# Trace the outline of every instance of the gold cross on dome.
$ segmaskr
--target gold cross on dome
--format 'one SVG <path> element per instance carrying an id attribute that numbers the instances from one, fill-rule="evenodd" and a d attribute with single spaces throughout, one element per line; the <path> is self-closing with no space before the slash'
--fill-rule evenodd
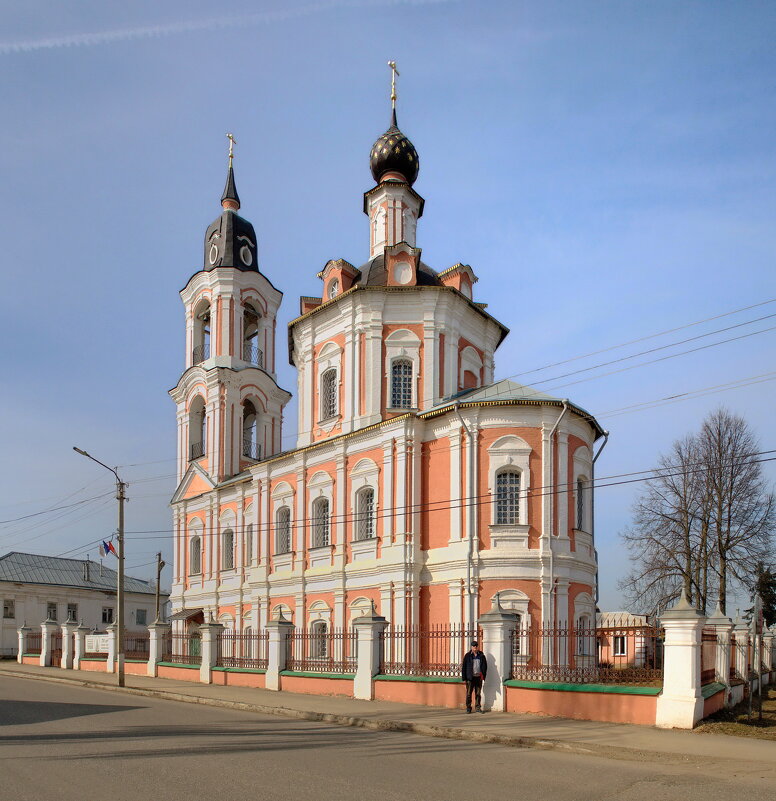
<path id="1" fill-rule="evenodd" d="M 232 133 L 227 133 L 226 136 L 230 141 L 229 148 L 229 166 L 232 166 L 234 146 L 236 144 L 236 140 Z"/>
<path id="2" fill-rule="evenodd" d="M 396 95 L 396 76 L 401 74 L 397 70 L 395 61 L 389 61 L 388 64 L 392 71 L 392 81 L 391 94 L 392 108 L 396 109 L 395 108 L 397 96 Z"/>

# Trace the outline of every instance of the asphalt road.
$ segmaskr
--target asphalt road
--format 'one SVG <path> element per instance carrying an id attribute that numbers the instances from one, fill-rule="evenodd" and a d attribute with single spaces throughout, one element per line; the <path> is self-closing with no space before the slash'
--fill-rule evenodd
<path id="1" fill-rule="evenodd" d="M 532 799 L 552 801 L 675 801 L 772 800 L 776 795 L 776 781 L 761 778 L 755 768 L 740 770 L 695 764 L 670 766 L 437 739 L 402 733 L 369 731 L 134 696 L 32 680 L 0 677 L 0 801 L 181 801 L 253 799 L 287 801 L 489 801 L 493 799 Z"/>

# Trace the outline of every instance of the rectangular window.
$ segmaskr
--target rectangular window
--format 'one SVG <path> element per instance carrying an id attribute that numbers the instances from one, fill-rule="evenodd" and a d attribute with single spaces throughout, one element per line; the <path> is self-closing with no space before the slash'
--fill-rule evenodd
<path id="1" fill-rule="evenodd" d="M 58 620 L 57 619 L 57 604 L 53 602 L 49 602 L 47 605 L 47 619 L 54 621 Z"/>
<path id="2" fill-rule="evenodd" d="M 623 657 L 627 655 L 627 650 L 626 637 L 623 635 L 615 635 L 613 638 L 613 656 Z"/>
<path id="3" fill-rule="evenodd" d="M 147 625 L 147 609 L 137 609 L 135 617 L 137 625 Z"/>
<path id="4" fill-rule="evenodd" d="M 12 599 L 8 599 L 4 600 L 3 607 L 3 618 L 8 619 L 15 619 L 15 601 Z"/>
<path id="5" fill-rule="evenodd" d="M 112 624 L 114 621 L 114 611 L 113 607 L 102 607 L 102 624 Z"/>
<path id="6" fill-rule="evenodd" d="M 71 622 L 77 622 L 78 618 L 78 604 L 74 603 L 69 603 L 67 606 L 67 620 Z"/>

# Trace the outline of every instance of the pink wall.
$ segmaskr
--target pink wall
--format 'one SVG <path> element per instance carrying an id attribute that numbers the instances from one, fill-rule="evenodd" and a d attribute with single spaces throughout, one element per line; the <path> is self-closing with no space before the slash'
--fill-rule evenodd
<path id="1" fill-rule="evenodd" d="M 299 676 L 292 676 L 280 675 L 280 690 L 308 694 L 353 697 L 353 679 L 334 679 L 322 677 L 318 678 Z"/>
<path id="2" fill-rule="evenodd" d="M 212 671 L 212 682 L 214 685 L 256 688 L 265 689 L 265 675 L 260 673 L 251 673 L 220 671 Z"/>
<path id="3" fill-rule="evenodd" d="M 506 711 L 523 713 L 523 712 L 594 721 L 655 725 L 657 696 L 653 696 L 607 693 L 574 692 L 513 687 L 506 687 Z"/>
<path id="4" fill-rule="evenodd" d="M 126 674 L 136 675 L 140 675 L 144 676 L 147 675 L 148 663 L 146 662 L 127 662 L 126 660 L 124 666 Z"/>
<path id="5" fill-rule="evenodd" d="M 703 719 L 718 711 L 724 707 L 726 693 L 725 690 L 721 690 L 721 691 L 704 700 Z"/>
<path id="6" fill-rule="evenodd" d="M 199 682 L 199 668 L 193 669 L 160 665 L 158 668 L 158 676 L 161 678 L 166 678 L 184 681 L 195 682 Z"/>
<path id="7" fill-rule="evenodd" d="M 461 682 L 454 683 L 440 682 L 399 681 L 375 681 L 374 686 L 375 700 L 380 700 L 440 707 L 455 708 L 465 708 L 465 685 Z"/>
<path id="8" fill-rule="evenodd" d="M 107 668 L 107 660 L 81 660 L 79 663 L 79 670 L 85 671 L 102 672 L 106 672 Z"/>

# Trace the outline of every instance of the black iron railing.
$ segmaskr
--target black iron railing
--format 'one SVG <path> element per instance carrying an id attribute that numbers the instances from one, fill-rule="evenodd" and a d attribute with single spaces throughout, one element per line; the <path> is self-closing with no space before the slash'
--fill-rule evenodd
<path id="1" fill-rule="evenodd" d="M 326 627 L 314 625 L 310 631 L 295 630 L 288 637 L 288 656 L 286 664 L 288 670 L 325 673 L 355 674 L 357 667 L 357 636 L 355 631 L 341 628 L 330 629 Z"/>
<path id="2" fill-rule="evenodd" d="M 200 364 L 210 357 L 210 343 L 205 343 L 194 347 L 192 351 L 192 363 L 196 365 Z"/>
<path id="3" fill-rule="evenodd" d="M 191 443 L 189 448 L 190 452 L 189 457 L 189 461 L 194 460 L 203 457 L 205 453 L 203 441 L 197 443 Z"/>
<path id="4" fill-rule="evenodd" d="M 217 648 L 216 665 L 222 667 L 257 669 L 266 669 L 268 665 L 268 632 L 256 633 L 238 633 L 224 629 L 219 635 L 217 641 Z"/>
<path id="5" fill-rule="evenodd" d="M 124 637 L 124 652 L 125 658 L 129 659 L 148 660 L 150 649 L 149 633 L 126 633 Z"/>
<path id="6" fill-rule="evenodd" d="M 258 345 L 252 342 L 245 342 L 243 345 L 243 360 L 263 369 L 264 367 L 264 355 L 262 349 L 259 348 Z"/>
<path id="7" fill-rule="evenodd" d="M 482 649 L 482 630 L 453 624 L 441 624 L 425 628 L 417 626 L 397 626 L 387 629 L 383 635 L 382 663 L 380 672 L 384 674 L 433 677 L 460 677 L 463 656 L 469 650 L 471 641 L 476 640 Z"/>
<path id="8" fill-rule="evenodd" d="M 201 641 L 199 632 L 191 632 L 184 634 L 169 634 L 164 636 L 161 661 L 187 665 L 201 665 Z"/>
<path id="9" fill-rule="evenodd" d="M 257 461 L 261 460 L 261 445 L 251 437 L 243 437 L 243 448 L 242 452 L 244 457 Z"/>

